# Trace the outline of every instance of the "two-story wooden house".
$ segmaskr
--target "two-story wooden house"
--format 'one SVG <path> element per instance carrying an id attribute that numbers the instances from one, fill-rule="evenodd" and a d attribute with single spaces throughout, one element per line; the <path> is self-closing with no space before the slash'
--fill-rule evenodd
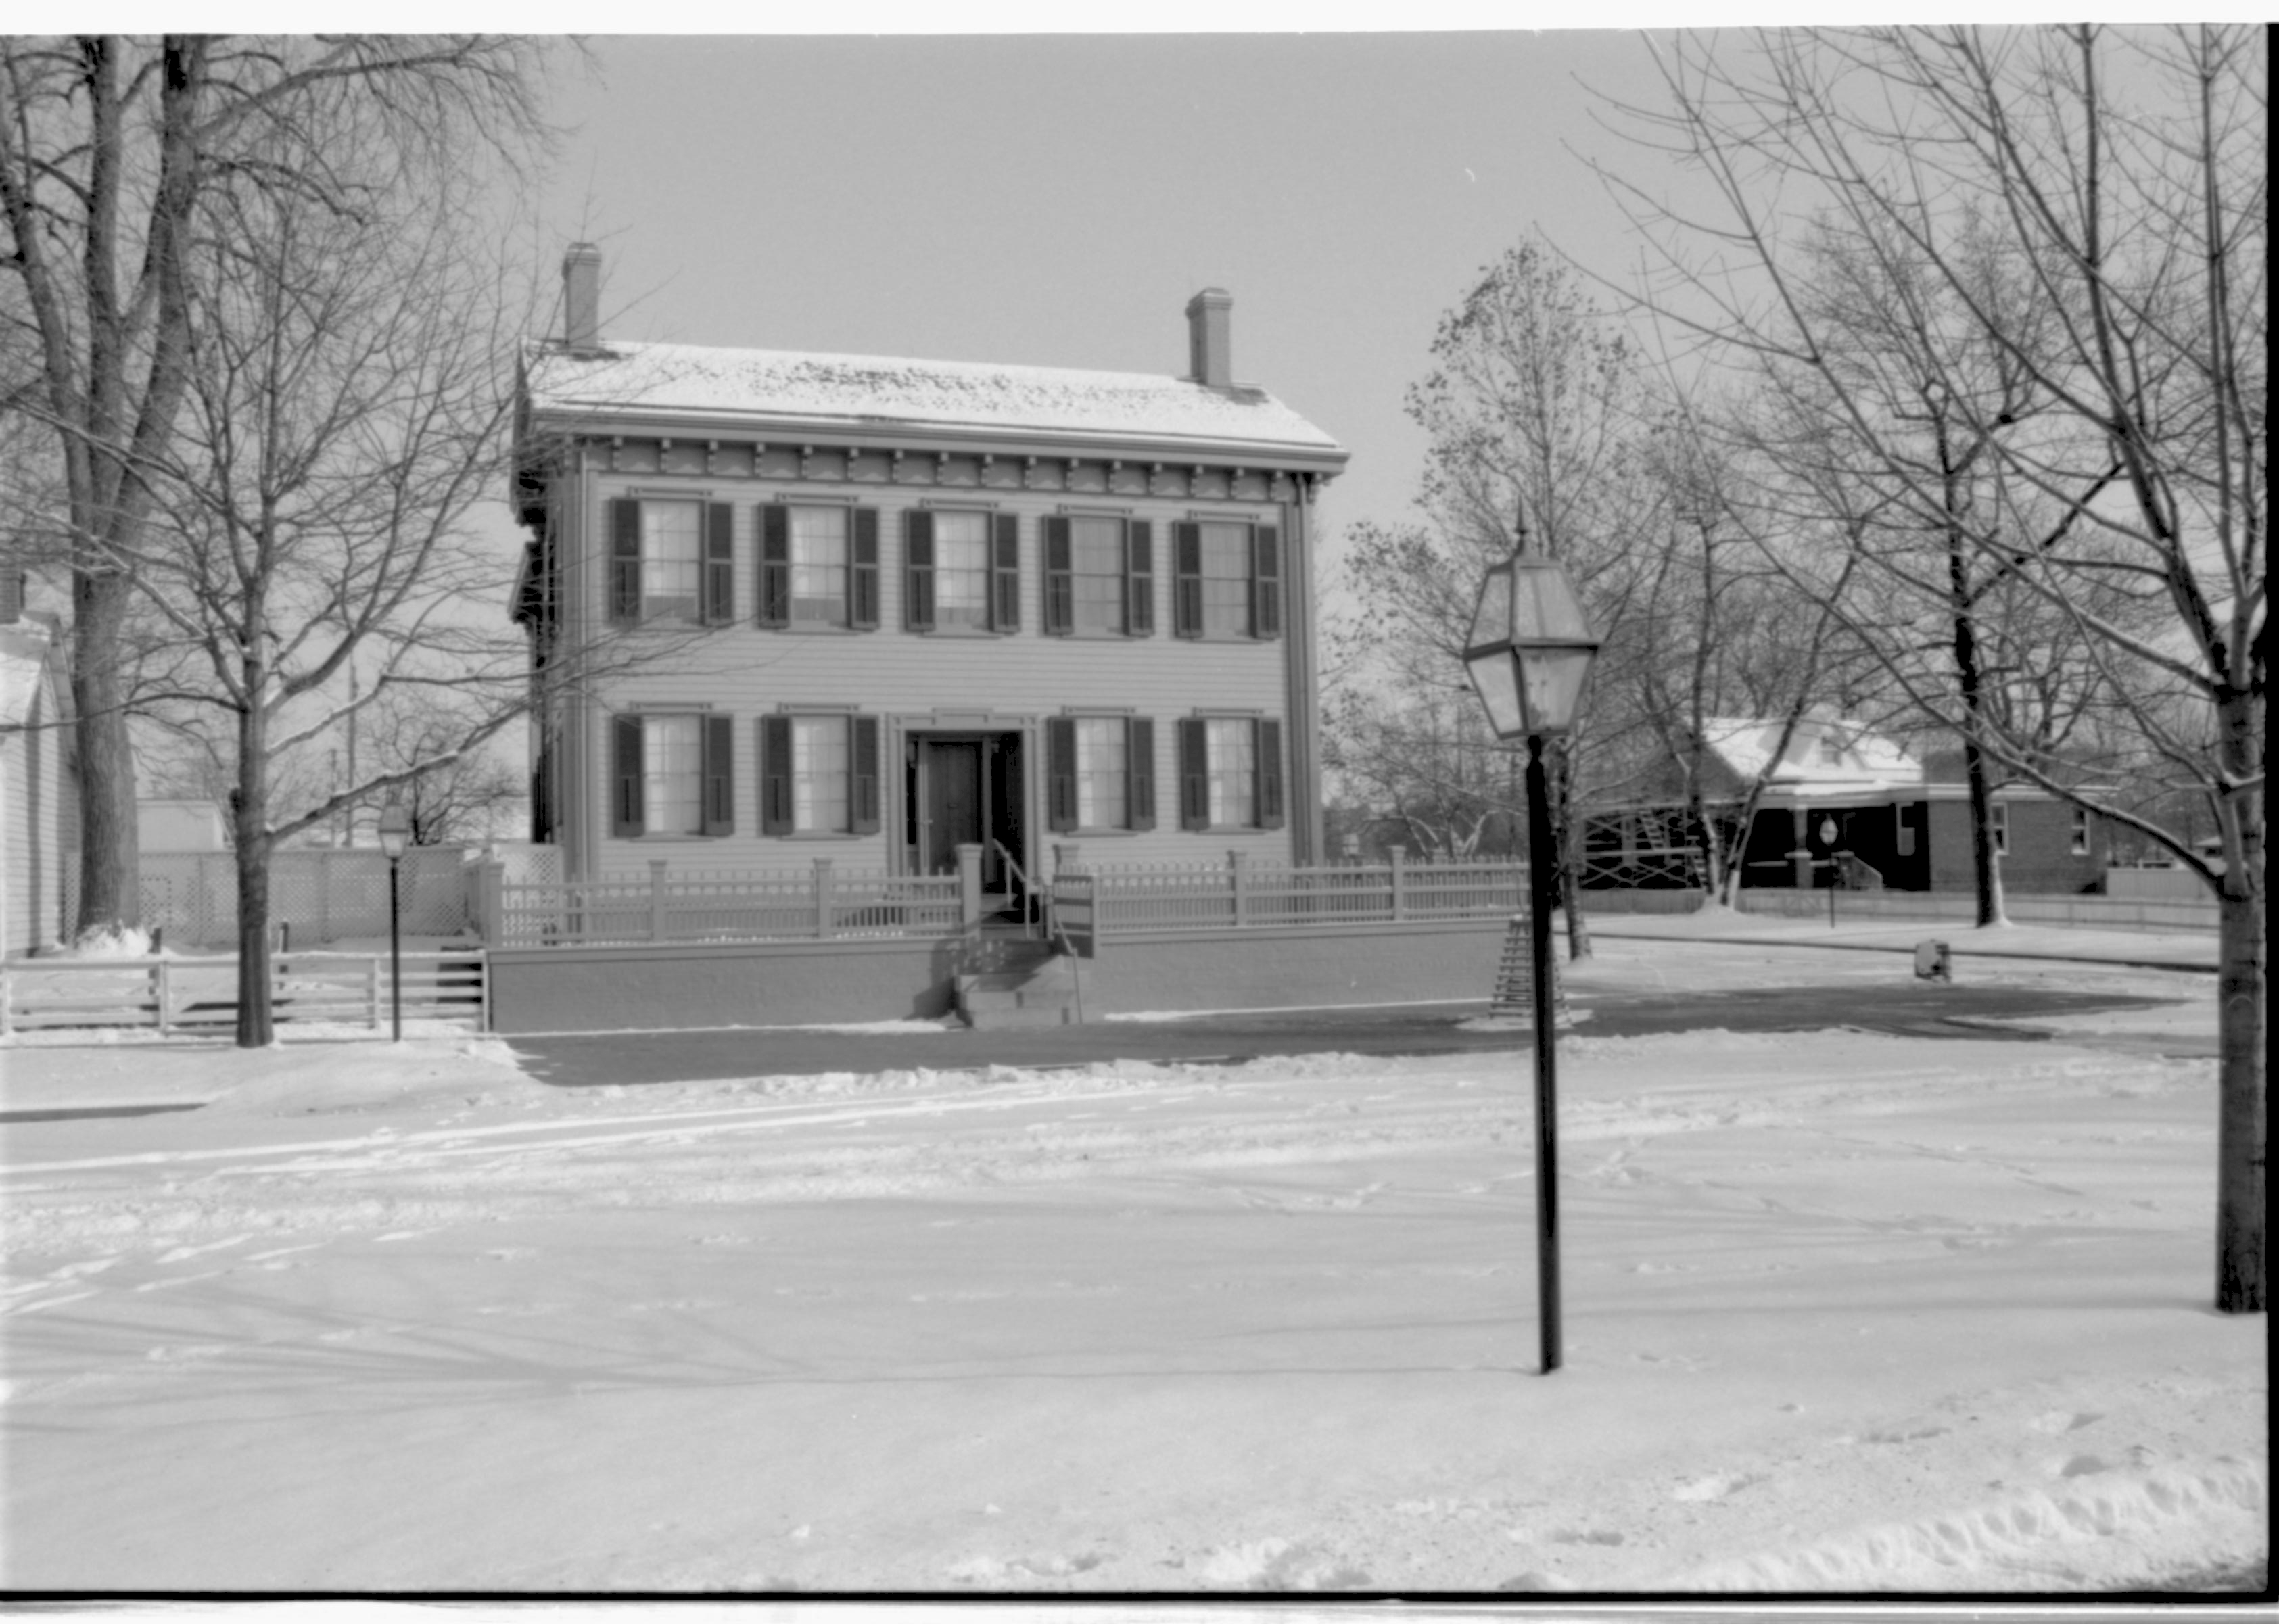
<path id="1" fill-rule="evenodd" d="M 1348 456 L 1334 440 L 1261 389 L 1232 381 L 1228 295 L 1208 288 L 1188 304 L 1190 370 L 1185 377 L 609 341 L 598 333 L 600 256 L 580 244 L 564 260 L 564 336 L 533 347 L 526 361 L 518 430 L 518 514 L 532 532 L 512 611 L 531 634 L 537 692 L 533 834 L 563 848 L 567 878 L 644 874 L 652 860 L 723 876 L 804 869 L 818 856 L 889 875 L 952 872 L 959 844 L 984 846 L 987 890 L 1002 892 L 1013 862 L 1040 881 L 1070 845 L 1091 863 L 1321 860 L 1312 517 L 1316 493 Z"/>

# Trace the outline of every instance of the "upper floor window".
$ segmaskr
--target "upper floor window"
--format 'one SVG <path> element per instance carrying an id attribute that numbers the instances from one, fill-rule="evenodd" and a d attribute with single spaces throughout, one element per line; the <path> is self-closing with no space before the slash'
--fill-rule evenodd
<path id="1" fill-rule="evenodd" d="M 683 499 L 625 498 L 610 502 L 610 619 L 619 624 L 669 619 L 717 624 L 730 619 L 733 572 L 730 506 Z"/>
<path id="2" fill-rule="evenodd" d="M 1278 637 L 1282 627 L 1279 527 L 1224 521 L 1197 521 L 1174 524 L 1174 633 L 1185 637 Z"/>
<path id="3" fill-rule="evenodd" d="M 1078 514 L 1049 517 L 1046 521 L 1046 632 L 1055 634 L 1088 633 L 1147 636 L 1153 632 L 1152 524 L 1109 515 Z"/>
<path id="4" fill-rule="evenodd" d="M 928 632 L 956 628 L 1010 632 L 1019 624 L 1019 533 L 1017 516 L 974 510 L 911 509 L 904 516 L 906 624 L 913 631 Z"/>
<path id="5" fill-rule="evenodd" d="M 771 502 L 760 508 L 759 624 L 774 628 L 842 626 L 867 630 L 878 625 L 878 539 L 876 509 L 833 504 L 801 505 Z"/>

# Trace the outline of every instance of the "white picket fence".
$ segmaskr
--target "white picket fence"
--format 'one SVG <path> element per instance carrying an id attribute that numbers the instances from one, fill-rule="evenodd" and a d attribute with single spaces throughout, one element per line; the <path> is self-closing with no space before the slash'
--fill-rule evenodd
<path id="1" fill-rule="evenodd" d="M 219 1032 L 235 1025 L 238 962 L 229 956 L 185 957 L 165 955 L 115 960 L 20 959 L 0 961 L 0 1038 L 22 1031 L 75 1028 L 152 1028 L 161 1034 Z M 376 1032 L 389 1029 L 395 1006 L 388 954 L 305 952 L 275 955 L 272 961 L 272 1018 L 280 1024 L 324 1023 L 362 1025 Z M 480 949 L 403 954 L 403 1015 L 406 1020 L 446 1021 L 480 1031 L 488 1028 L 486 968 Z"/>

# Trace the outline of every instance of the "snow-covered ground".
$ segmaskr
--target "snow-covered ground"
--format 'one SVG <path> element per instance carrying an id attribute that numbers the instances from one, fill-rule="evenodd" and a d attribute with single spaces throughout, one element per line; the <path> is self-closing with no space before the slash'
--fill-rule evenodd
<path id="1" fill-rule="evenodd" d="M 2214 1064 L 2161 1057 L 2161 1034 L 2213 1029 L 2212 977 L 2046 964 L 1972 974 L 2177 997 L 2178 1009 L 2072 1018 L 2053 1043 L 1896 1039 L 1852 1032 L 1562 1039 L 1566 1368 L 1537 1375 L 1531 1130 L 1524 1054 L 769 1079 L 571 1092 L 535 1085 L 495 1039 L 294 1043 L 251 1053 L 180 1045 L 0 1047 L 0 1109 L 210 1101 L 198 1110 L 4 1128 L 5 1543 L 0 1581 L 15 1589 L 636 1590 L 2097 1590 L 2252 1574 L 2267 1564 L 2267 1321 L 2212 1312 Z M 1711 945 L 1608 942 L 1603 959 L 1669 987 L 1731 984 L 1736 954 Z M 1907 975 L 1899 958 L 1791 954 L 1804 979 Z"/>

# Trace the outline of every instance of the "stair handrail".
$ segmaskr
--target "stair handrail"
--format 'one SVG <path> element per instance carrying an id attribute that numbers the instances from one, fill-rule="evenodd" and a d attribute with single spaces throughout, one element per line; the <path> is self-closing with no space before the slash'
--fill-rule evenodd
<path id="1" fill-rule="evenodd" d="M 1044 916 L 1047 931 L 1058 938 L 1062 953 L 1069 959 L 1071 977 L 1075 985 L 1078 1023 L 1081 1024 L 1084 1021 L 1080 973 L 1072 945 L 1058 919 L 1056 910 L 1045 908 Z M 1001 841 L 992 838 L 989 844 L 1001 853 L 1006 863 L 1021 884 L 1024 896 L 1024 922 L 1025 930 L 1028 921 L 1027 908 L 1039 900 L 1038 888 L 1009 849 Z"/>

